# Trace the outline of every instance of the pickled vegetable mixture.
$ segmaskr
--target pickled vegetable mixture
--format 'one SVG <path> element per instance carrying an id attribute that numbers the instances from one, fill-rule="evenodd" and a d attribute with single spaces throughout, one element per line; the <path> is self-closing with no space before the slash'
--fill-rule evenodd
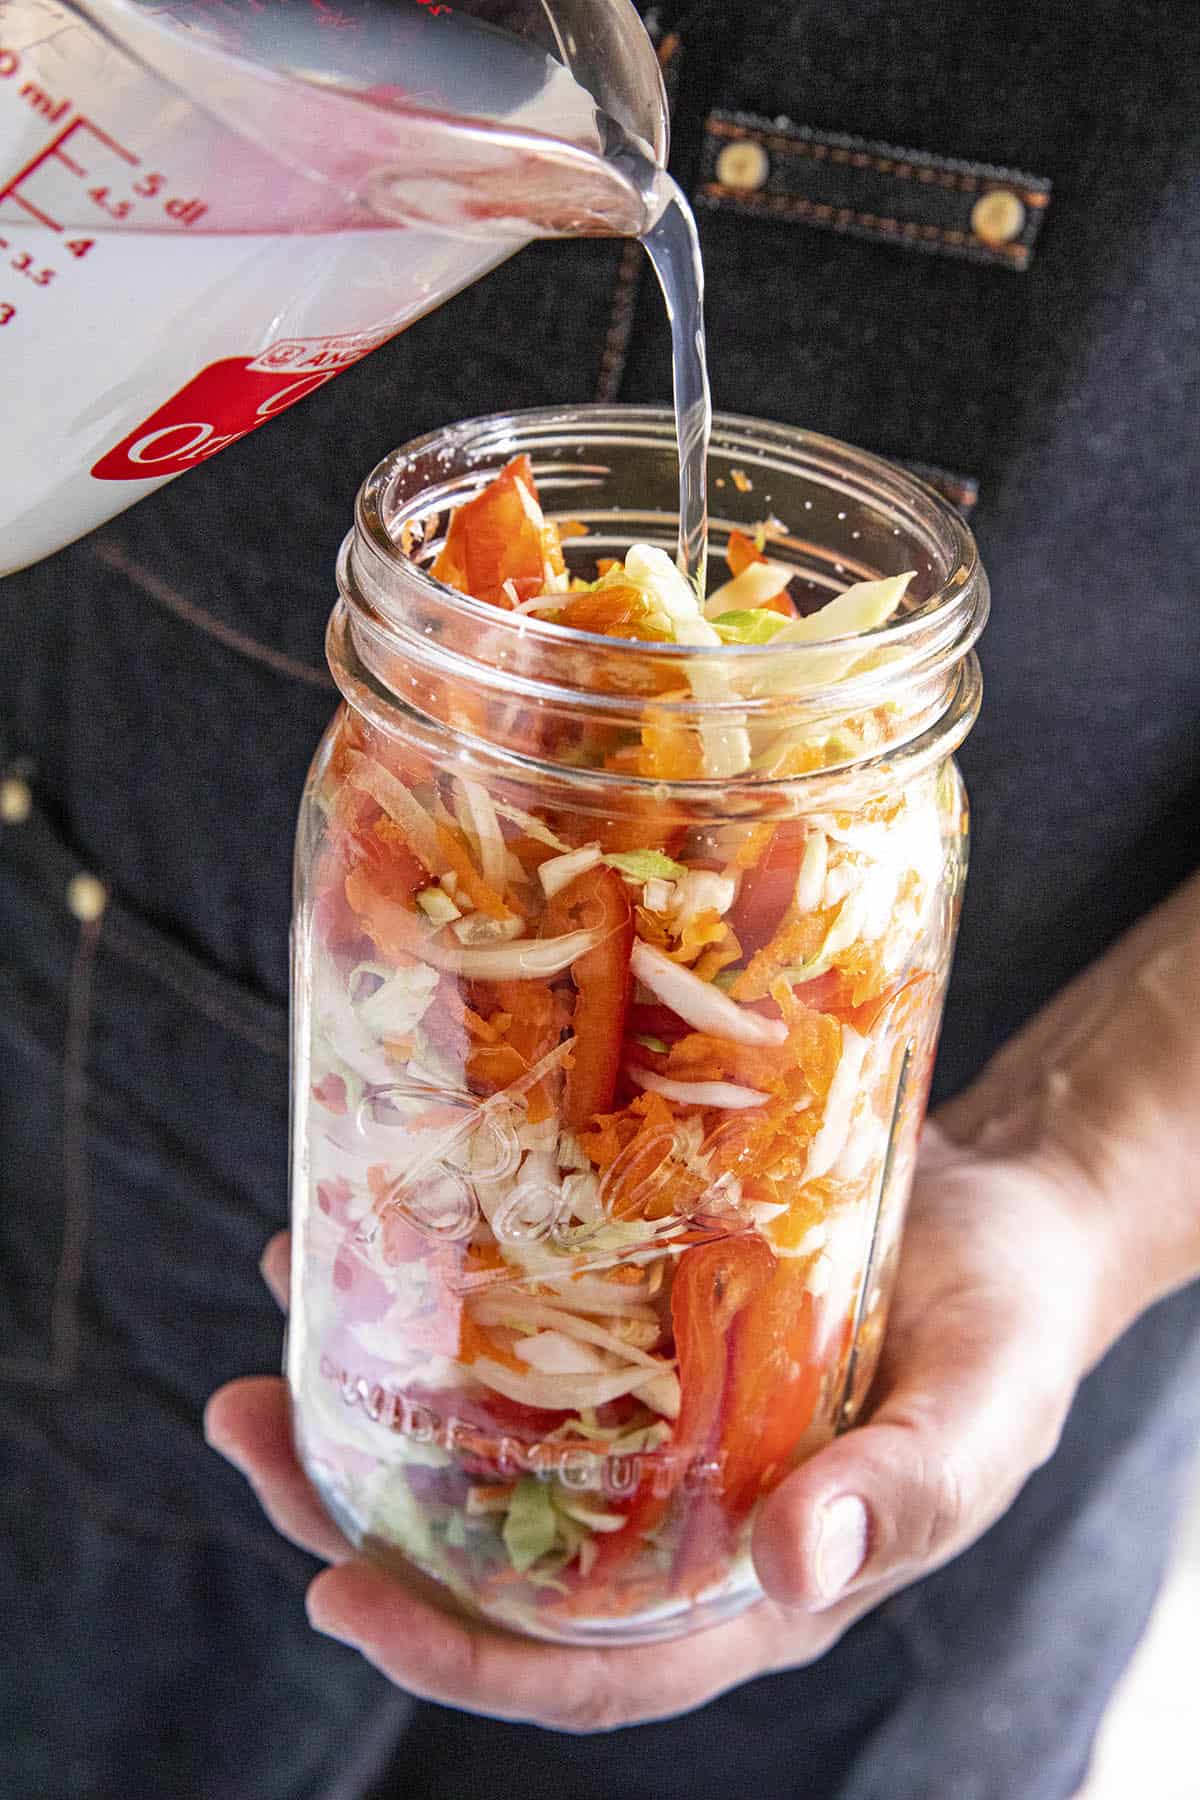
<path id="1" fill-rule="evenodd" d="M 944 971 L 943 861 L 962 801 L 954 778 L 931 773 L 844 812 L 811 813 L 771 825 L 663 826 L 644 798 L 607 823 L 542 807 L 491 780 L 486 787 L 344 709 L 318 765 L 324 830 L 311 932 L 310 1156 L 297 1220 L 304 1298 L 305 1458 L 334 1513 L 360 1541 L 398 1548 L 490 1615 L 555 1636 L 661 1617 L 707 1596 L 751 1591 L 747 1536 L 755 1502 L 835 1429 L 888 1151 L 911 1159 Z M 528 462 L 519 458 L 453 518 L 433 573 L 477 599 L 608 637 L 692 643 L 795 643 L 862 632 L 886 620 L 902 599 L 907 577 L 860 584 L 803 619 L 761 541 L 733 533 L 728 581 L 703 607 L 662 551 L 638 546 L 588 583 L 567 576 L 559 532 L 543 519 Z M 684 733 L 649 719 L 638 740 L 611 753 L 615 771 L 674 782 L 744 769 L 753 748 L 737 724 Z M 792 740 L 767 749 L 777 776 L 819 766 L 826 747 Z M 867 717 L 838 726 L 868 744 L 880 721 Z"/>

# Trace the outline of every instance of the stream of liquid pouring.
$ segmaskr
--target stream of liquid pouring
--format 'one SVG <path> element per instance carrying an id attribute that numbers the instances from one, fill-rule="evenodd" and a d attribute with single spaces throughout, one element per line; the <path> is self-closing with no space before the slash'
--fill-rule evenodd
<path id="1" fill-rule="evenodd" d="M 674 403 L 680 474 L 678 565 L 703 600 L 706 584 L 707 534 L 707 459 L 711 428 L 711 400 L 706 361 L 703 309 L 703 269 L 694 215 L 677 183 L 663 171 L 657 172 L 652 191 L 664 203 L 655 224 L 642 236 L 642 243 L 652 263 L 662 291 L 671 332 Z"/>

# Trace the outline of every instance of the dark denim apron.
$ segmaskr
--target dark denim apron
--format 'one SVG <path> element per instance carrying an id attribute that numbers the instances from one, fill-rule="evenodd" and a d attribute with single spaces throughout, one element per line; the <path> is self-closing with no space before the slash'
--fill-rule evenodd
<path id="1" fill-rule="evenodd" d="M 1083 1388 L 1059 1453 L 976 1549 L 865 1621 L 814 1668 L 750 1684 L 687 1720 L 581 1741 L 410 1704 L 348 1651 L 308 1632 L 301 1603 L 311 1561 L 274 1537 L 242 1482 L 201 1444 L 202 1401 L 224 1379 L 278 1367 L 281 1325 L 256 1276 L 257 1252 L 286 1214 L 286 940 L 291 830 L 306 761 L 334 701 L 320 652 L 334 557 L 359 479 L 393 444 L 446 419 L 498 407 L 668 392 L 662 319 L 636 249 L 588 243 L 530 250 L 297 409 L 51 562 L 1 584 L 0 749 L 9 777 L 0 844 L 0 1785 L 4 1800 L 370 1800 L 514 1793 L 526 1799 L 1067 1800 L 1083 1777 L 1096 1722 L 1149 1611 L 1200 1417 L 1200 1293 L 1190 1291 L 1148 1314 Z M 675 101 L 676 169 L 698 202 L 709 275 L 713 374 L 718 404 L 821 428 L 927 469 L 972 515 L 995 588 L 984 715 L 963 756 L 975 808 L 974 863 L 939 1083 L 951 1092 L 1063 981 L 1196 866 L 1199 756 L 1195 417 L 1184 397 L 1200 271 L 1195 9 L 1191 0 L 1047 0 L 1035 10 L 907 0 L 741 1 L 654 14 Z"/>

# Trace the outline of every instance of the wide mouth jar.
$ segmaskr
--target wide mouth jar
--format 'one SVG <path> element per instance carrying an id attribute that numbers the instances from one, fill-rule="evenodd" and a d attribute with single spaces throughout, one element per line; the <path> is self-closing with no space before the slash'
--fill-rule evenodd
<path id="1" fill-rule="evenodd" d="M 331 623 L 328 653 L 342 692 L 366 716 L 422 735 L 435 727 L 445 749 L 475 762 L 525 766 L 533 780 L 571 789 L 574 804 L 604 815 L 619 789 L 646 787 L 661 805 L 690 811 L 716 783 L 735 816 L 772 816 L 878 786 L 880 766 L 892 782 L 950 754 L 971 728 L 981 698 L 978 665 L 971 651 L 988 615 L 988 586 L 972 537 L 959 515 L 926 485 L 894 465 L 828 438 L 765 421 L 717 415 L 710 454 L 710 569 L 719 570 L 731 532 L 765 533 L 766 554 L 793 571 L 790 591 L 802 612 L 813 612 L 853 583 L 912 572 L 898 616 L 863 637 L 783 647 L 730 644 L 702 654 L 689 646 L 613 640 L 497 608 L 449 589 L 430 575 L 452 509 L 473 498 L 513 455 L 529 455 L 546 518 L 583 530 L 563 543 L 570 573 L 592 578 L 599 558 L 620 558 L 634 541 L 674 552 L 677 530 L 677 454 L 673 415 L 667 409 L 625 406 L 546 409 L 465 421 L 417 440 L 382 461 L 363 485 L 337 570 L 342 602 Z M 650 718 L 675 735 L 737 736 L 722 758 L 702 757 L 684 781 L 612 768 L 614 757 Z M 464 717 L 463 694 L 483 702 Z"/>
<path id="2" fill-rule="evenodd" d="M 289 1372 L 297 1446 L 305 1469 L 344 1533 L 374 1557 L 414 1561 L 475 1611 L 522 1632 L 571 1644 L 645 1643 L 729 1618 L 759 1594 L 749 1546 L 761 1498 L 859 1414 L 879 1354 L 952 951 L 966 863 L 966 800 L 952 757 L 980 704 L 974 644 L 987 612 L 987 584 L 966 525 L 936 494 L 902 471 L 831 440 L 752 419 L 718 418 L 710 461 L 714 572 L 736 532 L 761 535 L 801 618 L 857 583 L 912 577 L 886 624 L 856 636 L 697 648 L 596 635 L 458 594 L 432 575 L 453 509 L 475 498 L 511 458 L 527 455 L 545 517 L 558 522 L 570 571 L 586 581 L 636 543 L 674 552 L 678 483 L 673 418 L 661 409 L 585 407 L 468 421 L 406 445 L 369 476 L 340 557 L 328 655 L 345 700 L 314 760 L 298 831 L 294 976 L 293 1263 Z"/>

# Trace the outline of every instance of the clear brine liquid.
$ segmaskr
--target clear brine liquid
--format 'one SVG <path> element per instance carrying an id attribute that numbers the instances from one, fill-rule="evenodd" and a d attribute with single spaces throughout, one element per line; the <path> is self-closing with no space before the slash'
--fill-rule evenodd
<path id="1" fill-rule="evenodd" d="M 703 309 L 703 269 L 695 218 L 685 197 L 672 177 L 660 172 L 656 186 L 667 202 L 654 226 L 641 238 L 662 289 L 671 331 L 674 403 L 680 467 L 680 495 L 678 565 L 703 599 L 706 583 L 707 531 L 707 458 L 711 427 L 711 400 L 706 360 Z"/>

